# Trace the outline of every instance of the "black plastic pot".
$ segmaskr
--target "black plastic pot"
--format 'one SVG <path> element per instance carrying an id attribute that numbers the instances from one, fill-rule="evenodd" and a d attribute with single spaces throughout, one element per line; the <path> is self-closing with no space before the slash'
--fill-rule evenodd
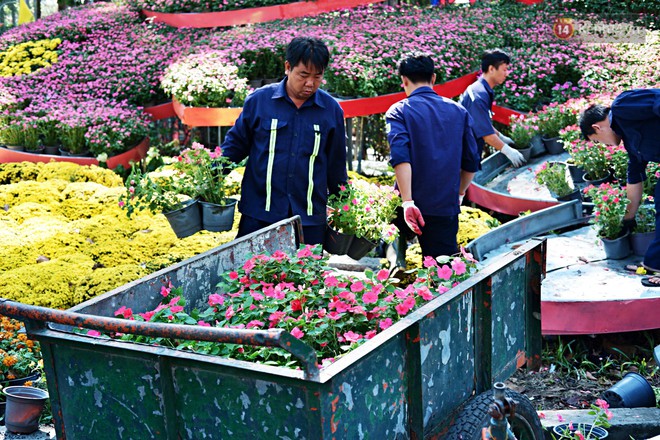
<path id="1" fill-rule="evenodd" d="M 656 398 L 652 387 L 644 377 L 637 373 L 633 372 L 629 372 L 617 383 L 603 393 L 602 397 L 608 404 L 612 408 L 656 407 Z"/>

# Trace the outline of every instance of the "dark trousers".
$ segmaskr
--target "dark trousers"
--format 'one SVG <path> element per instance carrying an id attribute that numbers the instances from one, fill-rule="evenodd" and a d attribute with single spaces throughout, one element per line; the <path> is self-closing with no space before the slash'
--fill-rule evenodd
<path id="1" fill-rule="evenodd" d="M 423 234 L 417 235 L 411 231 L 405 222 L 402 209 L 398 208 L 397 216 L 395 223 L 399 230 L 402 237 L 409 240 L 416 236 L 419 242 L 423 256 L 428 256 L 437 257 L 441 255 L 452 255 L 458 252 L 457 242 L 456 238 L 459 226 L 458 215 L 448 216 L 437 216 L 423 215 L 425 226 L 421 229 Z"/>
<path id="2" fill-rule="evenodd" d="M 262 221 L 252 217 L 242 214 L 239 224 L 237 238 L 244 236 L 263 228 L 270 226 L 271 222 Z M 303 226 L 303 237 L 301 237 L 301 242 L 307 244 L 318 244 L 323 243 L 325 233 L 326 225 L 321 225 L 317 226 Z"/>
<path id="3" fill-rule="evenodd" d="M 643 262 L 646 267 L 656 270 L 660 270 L 660 232 L 656 232 L 655 239 L 650 244 L 645 254 Z M 656 213 L 655 221 L 656 227 L 656 231 L 660 231 L 660 184 L 655 186 L 654 198 Z"/>

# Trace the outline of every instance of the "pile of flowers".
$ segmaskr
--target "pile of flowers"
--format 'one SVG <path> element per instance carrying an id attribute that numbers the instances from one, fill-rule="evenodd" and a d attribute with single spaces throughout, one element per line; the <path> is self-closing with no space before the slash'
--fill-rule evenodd
<path id="1" fill-rule="evenodd" d="M 247 79 L 238 77 L 238 67 L 228 63 L 225 54 L 216 50 L 190 55 L 168 66 L 161 80 L 161 86 L 165 92 L 171 95 L 178 101 L 184 105 L 198 107 L 241 107 L 249 91 Z"/>
<path id="2" fill-rule="evenodd" d="M 421 305 L 436 298 L 475 273 L 475 262 L 465 257 L 427 257 L 414 282 L 404 288 L 396 287 L 390 279 L 388 270 L 365 271 L 363 279 L 339 273 L 328 267 L 320 246 L 307 245 L 290 254 L 278 250 L 271 255 L 262 254 L 253 256 L 239 269 L 225 273 L 216 293 L 210 294 L 208 298 L 209 307 L 205 310 L 183 311 L 186 304 L 182 291 L 169 285 L 162 287 L 163 300 L 155 310 L 138 313 L 121 306 L 114 315 L 132 320 L 246 329 L 284 329 L 316 350 L 324 366 L 343 354 L 383 331 Z M 295 361 L 284 350 L 205 342 L 167 340 L 125 334 L 112 336 L 123 340 L 150 343 L 239 359 L 289 367 L 296 366 Z M 88 330 L 88 334 L 99 336 L 98 332 Z"/>
<path id="3" fill-rule="evenodd" d="M 399 230 L 392 224 L 396 209 L 401 203 L 398 191 L 391 186 L 374 184 L 361 179 L 355 179 L 341 186 L 339 192 L 330 196 L 327 201 L 331 212 L 328 218 L 328 224 L 337 231 L 363 238 L 376 243 L 381 240 L 391 244 L 397 236 Z"/>
<path id="4" fill-rule="evenodd" d="M 18 76 L 24 74 L 30 74 L 42 68 L 49 67 L 57 62 L 58 57 L 58 53 L 55 49 L 63 42 L 58 38 L 34 41 L 30 41 L 12 46 L 5 51 L 0 53 L 0 77 Z"/>
<path id="5" fill-rule="evenodd" d="M 43 363 L 40 348 L 38 343 L 29 339 L 21 322 L 4 316 L 0 316 L 0 383 L 10 380 L 24 378 L 39 370 Z M 4 394 L 0 393 L 0 397 L 4 397 Z"/>
<path id="6" fill-rule="evenodd" d="M 628 201 L 625 189 L 617 185 L 609 183 L 604 183 L 597 187 L 591 185 L 583 190 L 591 198 L 594 205 L 593 217 L 592 222 L 598 231 L 598 235 L 602 238 L 609 239 L 615 239 L 622 235 L 623 227 L 623 218 L 626 212 Z"/>
<path id="7" fill-rule="evenodd" d="M 566 164 L 559 162 L 544 162 L 535 172 L 535 177 L 538 183 L 546 186 L 546 187 L 554 197 L 564 197 L 575 191 L 571 177 Z"/>

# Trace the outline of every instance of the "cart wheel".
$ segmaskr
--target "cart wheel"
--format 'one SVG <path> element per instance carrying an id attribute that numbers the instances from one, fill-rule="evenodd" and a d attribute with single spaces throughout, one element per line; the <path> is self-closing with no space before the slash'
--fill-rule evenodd
<path id="1" fill-rule="evenodd" d="M 489 426 L 490 418 L 488 411 L 490 405 L 493 401 L 493 391 L 487 391 L 473 398 L 467 402 L 444 438 L 448 440 L 482 440 L 482 429 Z M 512 430 L 518 440 L 544 440 L 543 429 L 539 418 L 533 406 L 527 397 L 510 390 L 506 390 L 506 397 L 516 400 L 518 404 L 514 417 L 508 419 Z"/>

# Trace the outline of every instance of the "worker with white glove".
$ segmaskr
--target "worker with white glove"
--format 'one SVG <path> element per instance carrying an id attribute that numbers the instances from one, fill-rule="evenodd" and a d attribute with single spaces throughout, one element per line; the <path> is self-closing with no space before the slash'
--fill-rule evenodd
<path id="1" fill-rule="evenodd" d="M 516 168 L 526 162 L 520 152 L 511 147 L 513 140 L 500 134 L 492 125 L 492 107 L 494 99 L 494 93 L 493 88 L 504 83 L 509 73 L 510 57 L 503 50 L 495 49 L 484 52 L 481 62 L 482 74 L 477 81 L 469 86 L 459 99 L 460 104 L 466 108 L 473 120 L 474 135 L 476 135 L 480 158 L 482 156 L 484 145 L 489 144 L 496 150 L 502 152 Z"/>
<path id="2" fill-rule="evenodd" d="M 458 216 L 462 199 L 479 165 L 479 156 L 469 114 L 464 108 L 452 100 L 439 96 L 432 88 L 435 78 L 433 60 L 427 55 L 419 53 L 407 55 L 400 61 L 398 68 L 407 98 L 391 106 L 386 115 L 388 141 L 390 145 L 390 164 L 394 167 L 398 189 L 402 200 L 402 207 L 395 222 L 403 238 L 417 237 L 424 256 L 452 255 L 457 252 Z M 406 246 L 405 239 L 399 242 L 400 246 Z"/>

